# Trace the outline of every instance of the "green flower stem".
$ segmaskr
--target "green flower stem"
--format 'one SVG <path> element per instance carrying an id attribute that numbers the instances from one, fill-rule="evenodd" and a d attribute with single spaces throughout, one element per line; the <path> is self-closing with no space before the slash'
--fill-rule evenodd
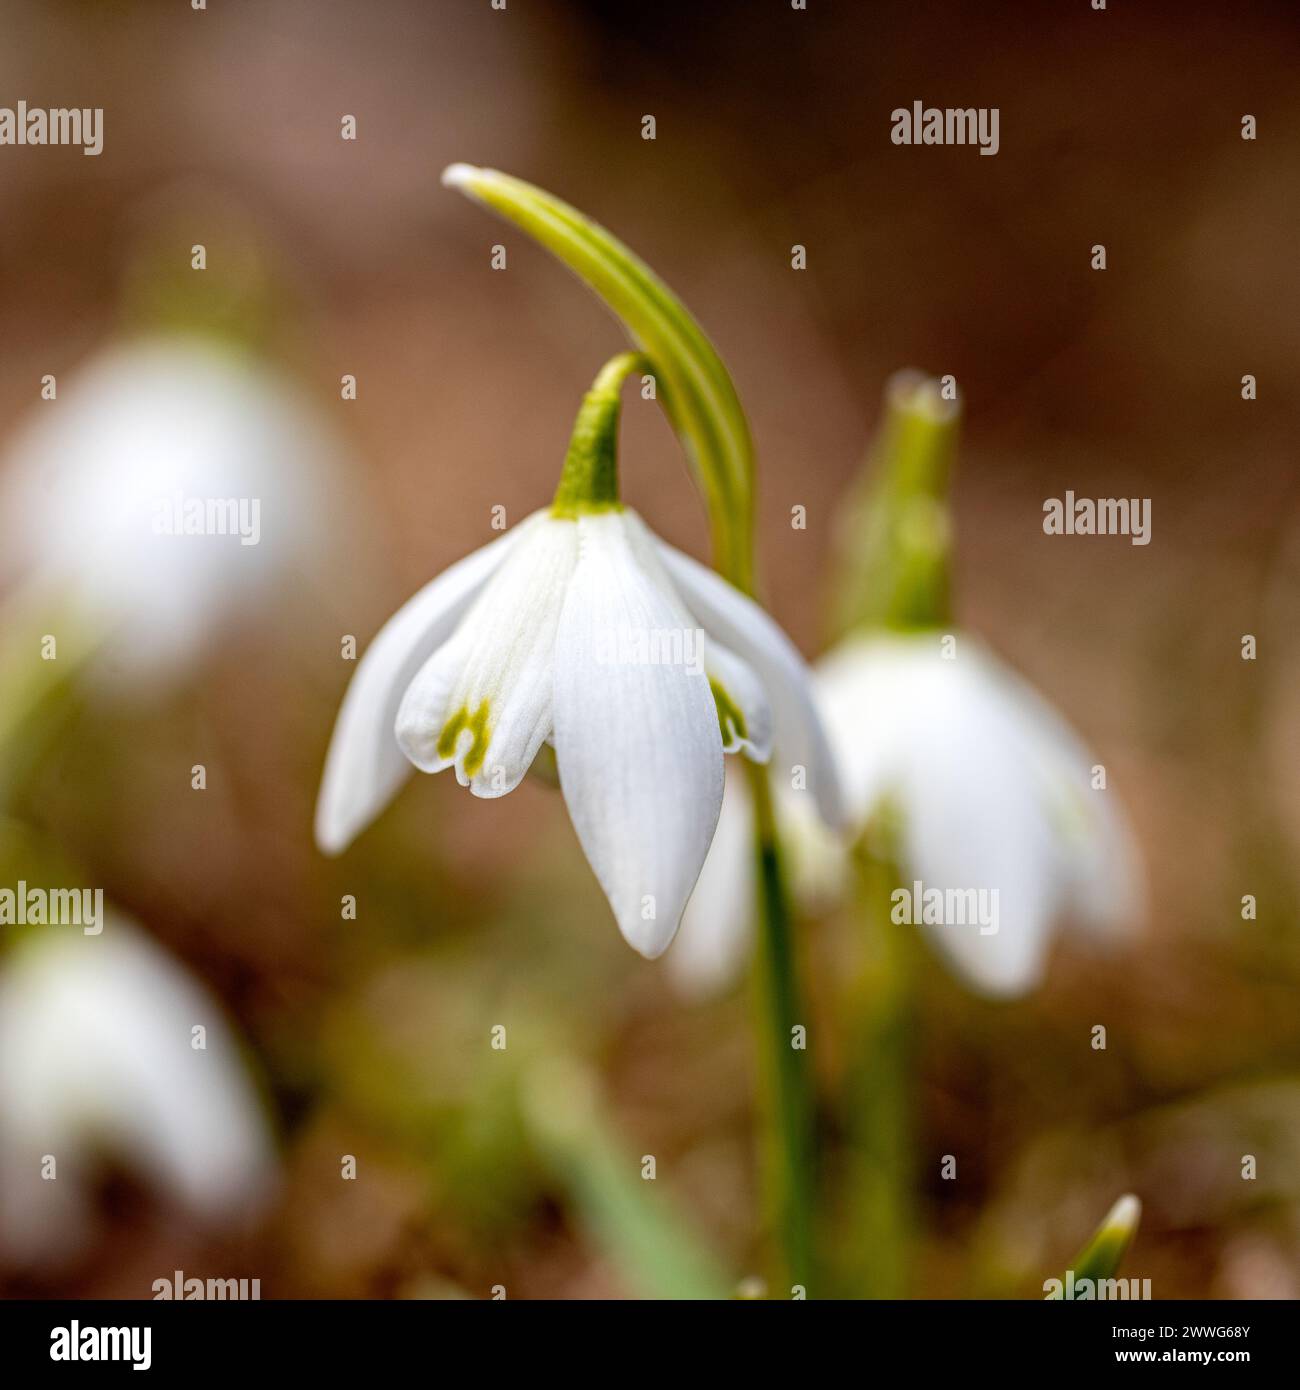
<path id="1" fill-rule="evenodd" d="M 899 881 L 891 839 L 878 826 L 864 838 L 855 855 L 861 923 L 861 963 L 851 977 L 842 1004 L 846 1062 L 842 1091 L 845 1158 L 842 1209 L 836 1225 L 846 1235 L 836 1263 L 842 1293 L 856 1297 L 887 1299 L 906 1296 L 914 1218 L 914 1124 L 909 1097 L 914 1063 L 914 942 L 906 935 L 911 929 L 891 921 L 890 896 Z"/>
<path id="2" fill-rule="evenodd" d="M 906 1293 L 915 1216 L 915 1155 L 910 1096 L 913 1068 L 915 944 L 909 929 L 891 921 L 890 894 L 900 881 L 897 818 L 888 806 L 880 808 L 856 850 L 862 964 L 844 991 L 842 1014 L 847 1042 L 844 1085 L 846 1156 L 837 1228 L 849 1234 L 835 1266 L 845 1291 L 872 1298 L 897 1298 Z M 950 575 L 951 535 L 946 499 L 957 446 L 961 406 L 945 396 L 940 381 L 912 371 L 896 373 L 886 390 L 884 422 L 872 447 L 864 489 L 850 510 L 838 619 L 840 630 L 903 633 L 939 628 L 951 622 Z"/>
<path id="3" fill-rule="evenodd" d="M 560 480 L 551 509 L 555 517 L 571 519 L 582 513 L 616 509 L 620 506 L 617 452 L 617 440 L 621 388 L 629 375 L 653 371 L 645 355 L 628 352 L 614 357 L 601 370 L 579 409 Z"/>
<path id="4" fill-rule="evenodd" d="M 810 1021 L 802 1003 L 788 890 L 776 827 L 771 790 L 766 769 L 746 763 L 754 802 L 760 899 L 755 975 L 760 1044 L 759 1067 L 764 1199 L 766 1215 L 774 1245 L 773 1286 L 774 1292 L 800 1285 L 811 1295 L 815 1290 L 814 1242 L 816 1181 L 814 1111 L 808 1050 L 795 1045 L 796 1028 L 807 1032 Z"/>

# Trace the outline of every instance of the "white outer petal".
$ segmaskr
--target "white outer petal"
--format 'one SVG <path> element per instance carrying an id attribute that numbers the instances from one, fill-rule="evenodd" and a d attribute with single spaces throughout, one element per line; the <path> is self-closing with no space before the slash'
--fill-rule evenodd
<path id="1" fill-rule="evenodd" d="M 819 693 L 843 763 L 856 814 L 864 819 L 886 795 L 895 800 L 902 814 L 901 871 L 905 888 L 919 879 L 925 890 L 998 890 L 997 933 L 983 936 L 977 923 L 926 925 L 924 929 L 969 985 L 992 996 L 1010 996 L 1031 988 L 1043 974 L 1052 918 L 1060 906 L 1063 884 L 1050 823 L 1042 808 L 1039 788 L 1025 760 L 1016 713 L 990 680 L 975 640 L 959 636 L 956 660 L 943 657 L 938 634 L 913 637 L 854 639 L 838 648 L 819 673 Z"/>
<path id="2" fill-rule="evenodd" d="M 1128 933 L 1144 915 L 1146 890 L 1142 858 L 1126 811 L 1113 785 L 1098 791 L 1091 784 L 1092 767 L 1099 761 L 1061 714 L 1029 683 L 988 656 L 985 663 L 1009 700 L 1015 703 L 1026 754 L 1040 782 L 1045 808 L 1052 822 L 1068 882 L 1068 907 L 1077 923 L 1104 938 L 1119 939 Z"/>
<path id="3" fill-rule="evenodd" d="M 903 812 L 903 872 L 928 888 L 998 888 L 999 930 L 988 937 L 967 924 L 927 928 L 968 983 L 992 996 L 1022 993 L 1040 981 L 1054 922 L 1078 896 L 1082 875 L 1105 875 L 1118 884 L 1130 868 L 1107 850 L 1098 829 L 1106 824 L 1107 807 L 1090 801 L 1087 779 L 1090 760 L 1063 720 L 1029 686 L 1000 665 L 972 636 L 958 636 L 955 660 L 943 657 L 938 634 L 852 639 L 835 650 L 819 668 L 818 690 L 841 762 L 853 812 L 860 824 L 884 796 L 893 795 Z M 1062 810 L 1068 806 L 1075 814 L 1073 843 Z"/>
<path id="4" fill-rule="evenodd" d="M 691 634 L 702 649 L 703 665 L 710 678 L 721 685 L 743 715 L 746 725 L 745 737 L 733 736 L 724 740 L 724 753 L 742 752 L 752 761 L 765 765 L 770 760 L 772 747 L 772 714 L 770 701 L 762 681 L 749 663 L 711 634 L 705 632 L 682 598 L 662 561 L 657 541 L 636 512 L 625 512 L 629 522 L 628 533 L 633 552 L 649 575 L 667 593 L 675 611 L 675 620 L 684 634 Z"/>
<path id="5" fill-rule="evenodd" d="M 648 959 L 659 956 L 671 942 L 712 840 L 723 796 L 723 756 L 715 703 L 706 677 L 686 666 L 608 660 L 622 632 L 671 629 L 680 619 L 679 607 L 636 558 L 627 513 L 609 513 L 579 518 L 579 561 L 571 581 L 557 636 L 554 699 L 556 753 L 561 784 L 578 837 L 628 942 Z M 645 900 L 653 901 L 653 917 L 644 916 Z"/>
<path id="6" fill-rule="evenodd" d="M 665 961 L 673 983 L 684 996 L 701 998 L 720 993 L 734 982 L 752 948 L 757 901 L 755 852 L 753 841 L 752 804 L 744 771 L 732 765 L 727 771 L 725 793 L 716 831 L 706 861 L 686 908 L 678 935 Z"/>
<path id="7" fill-rule="evenodd" d="M 552 726 L 552 693 L 555 639 L 568 585 L 577 559 L 578 538 L 576 522 L 543 516 L 492 576 L 462 620 L 450 642 L 434 654 L 415 677 L 400 704 L 396 719 L 397 743 L 416 766 L 433 773 L 454 764 L 459 782 L 482 798 L 506 795 L 523 779 Z M 481 766 L 469 773 L 466 760 L 475 740 L 469 729 L 461 730 L 450 757 L 439 753 L 437 743 L 449 717 L 463 709 L 472 714 L 486 702 L 488 739 Z"/>
<path id="8" fill-rule="evenodd" d="M 815 702 L 808 669 L 793 643 L 761 607 L 708 568 L 655 538 L 656 550 L 688 606 L 708 632 L 732 648 L 752 666 L 763 683 L 773 712 L 776 774 L 799 764 L 807 769 L 808 786 L 826 823 L 840 829 L 846 818 L 837 769 Z"/>
<path id="9" fill-rule="evenodd" d="M 481 587 L 541 514 L 533 514 L 503 536 L 458 561 L 425 586 L 386 622 L 365 652 L 350 683 L 335 724 L 316 807 L 315 830 L 317 844 L 325 854 L 338 854 L 381 812 L 411 769 L 396 740 L 394 726 L 401 699 L 422 664 L 449 638 Z"/>
<path id="10" fill-rule="evenodd" d="M 222 1222 L 250 1213 L 267 1200 L 275 1182 L 275 1158 L 261 1108 L 243 1067 L 236 1041 L 208 992 L 144 934 L 110 912 L 100 936 L 47 936 L 14 949 L 0 979 L 0 1176 L 0 1244 L 20 1259 L 38 1259 L 79 1238 L 85 1213 L 84 1190 L 100 1148 L 106 1149 L 205 1219 Z M 40 1157 L 47 1152 L 59 1156 L 58 1182 L 40 1181 Z M 207 1028 L 206 1051 L 191 1047 L 191 1029 L 198 1023 Z"/>
<path id="11" fill-rule="evenodd" d="M 686 997 L 703 997 L 721 992 L 735 981 L 752 949 L 758 909 L 751 800 L 746 776 L 731 764 L 717 830 L 697 886 L 688 903 L 677 940 L 666 960 L 677 989 Z M 777 783 L 775 790 L 780 831 L 786 855 L 792 891 L 802 910 L 811 913 L 823 912 L 843 898 L 850 882 L 850 856 L 840 836 L 826 827 L 807 796 Z"/>

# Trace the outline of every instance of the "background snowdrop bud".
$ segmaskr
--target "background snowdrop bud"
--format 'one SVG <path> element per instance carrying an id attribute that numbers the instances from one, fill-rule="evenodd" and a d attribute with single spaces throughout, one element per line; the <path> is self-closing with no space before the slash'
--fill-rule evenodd
<path id="1" fill-rule="evenodd" d="M 947 508 L 947 491 L 956 454 L 961 408 L 959 400 L 944 398 L 939 381 L 911 369 L 895 373 L 885 389 L 885 416 L 868 458 L 868 465 L 841 530 L 842 578 L 839 586 L 838 631 L 861 626 L 880 626 L 904 630 L 945 624 L 951 612 L 950 577 L 951 528 Z"/>
<path id="2" fill-rule="evenodd" d="M 1087 1244 L 1073 1259 L 1064 1277 L 1045 1280 L 1044 1291 L 1048 1300 L 1070 1300 L 1095 1297 L 1095 1289 L 1081 1282 L 1114 1278 L 1137 1231 L 1142 1209 L 1141 1201 L 1135 1194 L 1128 1193 L 1118 1199 L 1102 1221 Z"/>
<path id="3" fill-rule="evenodd" d="M 321 537 L 322 497 L 329 495 L 335 447 L 288 383 L 216 339 L 177 334 L 147 338 L 101 353 L 61 383 L 57 403 L 41 407 L 10 445 L 0 476 L 0 544 L 9 620 L 75 636 L 59 656 L 97 648 L 92 671 L 97 680 L 137 689 L 175 675 L 196 660 L 223 621 L 264 599 L 272 585 L 312 560 Z"/>
<path id="4" fill-rule="evenodd" d="M 85 1240 L 89 1227 L 88 1190 L 101 1154 L 125 1164 L 163 1200 L 176 1203 L 205 1223 L 245 1222 L 264 1206 L 276 1186 L 276 1161 L 262 1112 L 233 1037 L 210 994 L 133 925 L 112 913 L 99 936 L 34 935 L 10 952 L 0 977 L 0 1161 L 0 1248 L 17 1263 L 58 1259 Z M 51 1182 L 41 1178 L 42 1155 L 57 1159 L 57 1177 Z M 195 1026 L 204 1028 L 204 1047 L 194 1047 Z"/>

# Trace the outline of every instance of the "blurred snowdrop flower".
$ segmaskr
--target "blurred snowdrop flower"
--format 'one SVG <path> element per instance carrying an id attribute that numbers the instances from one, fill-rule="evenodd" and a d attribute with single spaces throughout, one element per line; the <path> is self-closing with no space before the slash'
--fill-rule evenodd
<path id="1" fill-rule="evenodd" d="M 89 1188 L 100 1156 L 109 1156 L 129 1168 L 155 1191 L 210 1224 L 248 1218 L 263 1207 L 275 1186 L 276 1163 L 264 1118 L 235 1042 L 210 994 L 127 920 L 110 913 L 101 936 L 59 936 L 54 926 L 14 947 L 0 972 L 0 1253 L 20 1264 L 59 1259 L 85 1239 L 90 1225 Z M 195 1026 L 206 1029 L 205 1048 L 191 1046 Z"/>
<path id="2" fill-rule="evenodd" d="M 253 607 L 278 579 L 310 560 L 322 526 L 323 469 L 332 462 L 333 447 L 295 391 L 272 371 L 209 337 L 180 334 L 155 335 L 106 351 L 57 384 L 58 395 L 35 408 L 32 421 L 12 443 L 0 472 L 0 550 L 5 573 L 7 622 L 28 630 L 70 633 L 95 653 L 90 672 L 97 680 L 136 689 L 181 672 L 196 658 L 221 621 Z"/>
<path id="3" fill-rule="evenodd" d="M 957 637 L 951 659 L 939 634 L 853 636 L 817 665 L 817 695 L 834 747 L 853 823 L 859 834 L 886 803 L 898 817 L 898 863 L 907 881 L 942 890 L 997 890 L 998 929 L 985 935 L 971 922 L 923 923 L 923 929 L 967 985 L 990 996 L 1024 993 L 1042 980 L 1054 923 L 1065 918 L 1104 937 L 1114 937 L 1139 916 L 1143 896 L 1138 858 L 1128 822 L 1113 790 L 1093 789 L 1094 759 L 1067 723 L 1042 697 L 970 636 Z M 729 982 L 745 953 L 754 906 L 744 788 L 737 781 L 729 791 L 714 847 L 671 962 L 686 987 L 707 990 Z M 823 905 L 850 890 L 850 854 L 811 817 L 801 793 L 784 793 L 779 803 L 793 858 L 796 889 L 809 906 Z"/>
<path id="4" fill-rule="evenodd" d="M 722 801 L 724 751 L 765 763 L 777 746 L 781 763 L 800 764 L 821 813 L 834 822 L 839 816 L 838 785 L 803 663 L 790 641 L 760 607 L 713 572 L 660 541 L 618 499 L 614 446 L 620 384 L 645 361 L 627 353 L 608 364 L 583 403 L 555 502 L 432 580 L 384 626 L 359 664 L 337 720 L 317 807 L 316 836 L 323 851 L 338 853 L 386 806 L 412 765 L 428 773 L 454 767 L 459 782 L 480 797 L 498 797 L 517 787 L 545 742 L 553 744 L 561 789 L 578 837 L 628 943 L 651 959 L 669 946 L 710 846 Z"/>
<path id="5" fill-rule="evenodd" d="M 894 851 L 905 887 L 964 894 L 996 891 L 996 930 L 967 921 L 930 922 L 915 905 L 911 913 L 966 984 L 992 997 L 1022 994 L 1042 980 L 1054 924 L 1069 919 L 1103 937 L 1116 935 L 1139 916 L 1144 896 L 1140 860 L 1116 791 L 1094 784 L 1095 759 L 1062 716 L 973 636 L 947 630 L 949 529 L 944 499 L 956 435 L 957 405 L 940 397 L 936 383 L 904 372 L 891 382 L 875 488 L 855 521 L 855 567 L 845 619 L 852 633 L 816 666 L 817 699 L 831 739 L 856 841 L 886 807 L 898 824 Z M 730 982 L 746 952 L 754 907 L 753 873 L 743 832 L 745 789 L 736 778 L 671 965 L 683 988 L 705 993 Z M 851 890 L 851 852 L 819 826 L 802 793 L 783 791 L 777 807 L 790 841 L 796 893 L 809 905 L 824 905 Z"/>

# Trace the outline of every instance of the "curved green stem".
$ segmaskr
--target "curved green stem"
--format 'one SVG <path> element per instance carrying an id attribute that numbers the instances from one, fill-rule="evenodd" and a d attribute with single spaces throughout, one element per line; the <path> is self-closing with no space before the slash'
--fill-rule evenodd
<path id="1" fill-rule="evenodd" d="M 574 208 L 541 188 L 495 170 L 454 163 L 443 172 L 442 183 L 466 193 L 525 231 L 578 275 L 623 323 L 636 344 L 653 359 L 659 399 L 684 446 L 708 506 L 716 568 L 748 593 L 753 584 L 753 447 L 748 425 L 730 376 L 701 327 L 677 297 L 642 260 L 613 235 Z"/>

